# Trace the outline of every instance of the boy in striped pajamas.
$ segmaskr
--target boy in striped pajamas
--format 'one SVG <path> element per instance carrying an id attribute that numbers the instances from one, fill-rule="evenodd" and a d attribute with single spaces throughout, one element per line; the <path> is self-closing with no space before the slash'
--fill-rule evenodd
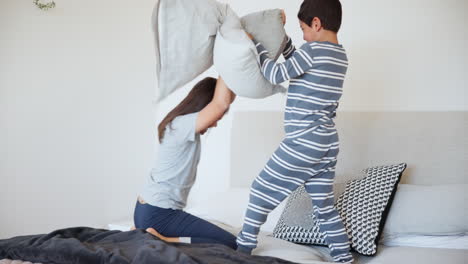
<path id="1" fill-rule="evenodd" d="M 303 183 L 312 200 L 314 212 L 319 222 L 320 229 L 324 234 L 332 256 L 335 262 L 352 262 L 353 258 L 350 252 L 350 242 L 342 221 L 334 205 L 333 185 L 339 147 L 339 140 L 333 119 L 338 105 L 348 64 L 346 53 L 342 46 L 338 44 L 337 33 L 341 24 L 341 5 L 339 0 L 304 0 L 298 15 L 305 42 L 297 51 L 289 38 L 283 54 L 286 60 L 284 63 L 278 63 L 268 58 L 267 52 L 261 43 L 255 41 L 263 74 L 271 83 L 276 84 L 290 80 L 284 118 L 286 136 L 251 186 L 250 199 L 244 220 L 243 228 L 237 237 L 238 251 L 250 254 L 256 246 L 260 226 L 266 221 L 268 214 Z"/>

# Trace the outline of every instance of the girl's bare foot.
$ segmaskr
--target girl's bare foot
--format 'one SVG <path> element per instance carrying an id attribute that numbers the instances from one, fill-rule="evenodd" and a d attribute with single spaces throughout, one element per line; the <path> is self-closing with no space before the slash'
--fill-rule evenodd
<path id="1" fill-rule="evenodd" d="M 170 237 L 166 237 L 157 232 L 154 228 L 147 228 L 146 231 L 147 232 L 166 242 L 172 243 L 176 242 L 176 243 L 180 242 L 179 238 Z"/>

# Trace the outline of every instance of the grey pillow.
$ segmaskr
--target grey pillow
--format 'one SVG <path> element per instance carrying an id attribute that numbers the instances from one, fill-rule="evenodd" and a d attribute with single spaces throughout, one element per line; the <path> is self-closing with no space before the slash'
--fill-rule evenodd
<path id="1" fill-rule="evenodd" d="M 255 39 L 261 43 L 269 53 L 268 54 L 269 58 L 276 60 L 282 53 L 285 47 L 286 43 L 286 34 L 282 20 L 281 9 L 273 9 L 253 13 L 245 16 L 241 18 L 241 22 L 244 29 L 256 38 Z"/>
<path id="2" fill-rule="evenodd" d="M 242 24 L 264 45 L 274 59 L 280 55 L 285 44 L 285 34 L 281 19 L 280 10 L 272 10 L 259 12 L 248 15 L 240 20 L 227 4 L 221 3 L 214 0 L 158 0 L 154 8 L 152 18 L 152 26 L 154 34 L 156 57 L 156 73 L 158 81 L 158 101 L 162 100 L 177 89 L 183 86 L 211 67 L 213 63 L 213 52 L 216 36 L 224 26 L 227 35 L 232 27 L 239 29 L 230 36 L 221 40 L 222 44 L 218 44 L 219 48 L 218 54 L 234 55 L 230 57 L 218 56 L 218 71 L 225 80 L 229 87 L 239 88 L 239 95 L 254 98 L 261 98 L 280 91 L 286 91 L 280 86 L 269 85 L 267 91 L 265 85 L 255 86 L 259 81 L 255 53 L 255 49 L 250 40 L 245 40 L 246 36 Z M 250 56 L 245 56 L 246 46 L 248 51 Z M 238 58 L 242 60 L 234 61 L 230 58 Z M 245 83 L 250 83 L 249 87 L 243 87 Z M 226 21 L 229 14 L 230 19 Z"/>
<path id="3" fill-rule="evenodd" d="M 284 92 L 287 90 L 280 85 L 272 85 L 263 75 L 259 64 L 257 61 L 257 53 L 255 45 L 247 36 L 240 20 L 235 13 L 228 9 L 227 15 L 223 24 L 220 29 L 216 38 L 214 50 L 214 64 L 216 69 L 232 91 L 239 96 L 251 98 L 263 98 L 279 92 Z M 281 10 L 268 10 L 248 15 L 242 19 L 242 23 L 257 40 L 266 45 L 271 59 L 276 59 L 283 51 L 286 38 L 281 18 Z"/>
<path id="4" fill-rule="evenodd" d="M 171 93 L 194 79 L 213 65 L 213 50 L 215 38 L 219 27 L 223 22 L 227 11 L 227 5 L 213 0 L 158 0 L 155 5 L 152 16 L 152 28 L 154 33 L 156 56 L 156 73 L 158 81 L 158 101 L 162 100 Z"/>
<path id="5" fill-rule="evenodd" d="M 394 238 L 403 235 L 459 235 L 468 233 L 468 184 L 438 185 L 431 186 L 425 185 L 400 184 L 387 219 L 384 229 L 384 234 L 385 238 Z"/>
<path id="6" fill-rule="evenodd" d="M 405 163 L 395 165 L 374 167 L 366 169 L 364 178 L 348 182 L 345 189 L 336 202 L 335 206 L 341 217 L 351 241 L 351 247 L 357 252 L 364 255 L 374 255 L 377 251 L 377 246 L 385 221 L 402 174 L 406 167 Z M 284 211 L 277 225 L 274 230 L 274 236 L 283 239 L 296 243 L 325 245 L 324 237 L 320 230 L 314 214 L 312 210 L 312 201 L 303 186 L 291 194 Z"/>

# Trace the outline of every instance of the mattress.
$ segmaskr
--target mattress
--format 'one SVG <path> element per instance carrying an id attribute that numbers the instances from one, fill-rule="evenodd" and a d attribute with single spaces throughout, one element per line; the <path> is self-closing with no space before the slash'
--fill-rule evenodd
<path id="1" fill-rule="evenodd" d="M 259 240 L 259 246 L 251 253 L 254 255 L 275 257 L 297 263 L 309 264 L 322 263 L 328 263 L 330 260 L 328 256 L 328 249 L 321 247 L 316 248 L 308 246 L 295 244 L 290 242 L 279 239 L 273 237 L 271 232 L 260 232 L 258 240 Z M 129 230 L 132 225 L 132 221 L 122 221 L 107 225 L 109 229 L 125 231 Z M 214 224 L 235 235 L 240 231 L 240 227 L 236 227 L 214 220 L 207 220 Z"/>
<path id="2" fill-rule="evenodd" d="M 363 256 L 353 252 L 355 260 L 354 264 L 386 264 L 403 263 L 434 264 L 439 263 L 462 264 L 468 263 L 468 250 L 459 249 L 437 248 L 428 248 L 404 246 L 393 246 L 379 245 L 378 253 L 374 256 Z M 333 263 L 329 253 L 329 248 L 322 246 L 313 246 L 296 244 L 272 237 L 271 232 L 260 232 L 258 248 L 253 251 L 254 255 L 268 256 L 280 258 L 293 262 L 306 264 L 325 263 Z M 236 235 L 241 228 L 235 227 L 214 220 L 209 221 Z M 109 225 L 110 229 L 128 230 L 131 225 L 130 221 Z"/>
<path id="3" fill-rule="evenodd" d="M 463 264 L 468 263 L 468 250 L 454 249 L 441 249 L 427 248 L 405 247 L 390 247 L 381 245 L 377 255 L 372 257 L 360 256 L 354 254 L 355 258 L 354 264 L 383 264 L 406 263 L 431 264 L 449 263 L 452 264 Z M 292 243 L 274 238 L 264 234 L 259 235 L 259 246 L 253 254 L 263 256 L 272 256 L 298 263 L 309 264 L 317 264 L 332 263 L 328 255 L 328 249 L 324 247 L 297 245 Z M 2 259 L 0 264 L 40 264 L 25 261 Z"/>
<path id="4" fill-rule="evenodd" d="M 353 253 L 355 260 L 354 264 L 382 264 L 407 263 L 430 264 L 448 263 L 453 264 L 463 264 L 468 263 L 468 250 L 461 249 L 427 248 L 400 246 L 394 247 L 390 246 L 380 245 L 377 255 L 371 257 L 363 256 Z M 259 245 L 253 252 L 254 255 L 275 257 L 297 263 L 310 264 L 315 264 L 332 263 L 328 248 L 321 246 L 312 246 L 296 244 L 275 238 L 268 232 L 261 232 L 259 235 Z M 210 221 L 233 234 L 238 234 L 240 228 L 233 227 L 216 221 Z M 131 227 L 131 223 L 120 222 L 122 223 L 109 225 L 109 229 L 127 230 Z M 0 260 L 0 264 L 39 264 L 17 260 L 13 261 L 4 259 Z"/>
<path id="5" fill-rule="evenodd" d="M 415 247 L 403 247 L 401 246 L 397 247 L 381 246 L 379 248 L 376 256 L 370 257 L 360 256 L 354 264 L 384 264 L 407 263 L 430 264 L 438 264 L 442 263 L 453 264 L 464 264 L 468 263 L 468 250 L 458 249 L 423 248 Z"/>
<path id="6" fill-rule="evenodd" d="M 251 253 L 254 255 L 275 257 L 296 263 L 309 264 L 316 264 L 329 263 L 331 260 L 329 256 L 328 248 L 324 247 L 314 247 L 292 243 L 281 239 L 275 238 L 271 232 L 260 232 L 258 238 L 258 247 Z M 237 236 L 241 228 L 227 225 L 213 220 L 209 221 L 232 233 Z"/>

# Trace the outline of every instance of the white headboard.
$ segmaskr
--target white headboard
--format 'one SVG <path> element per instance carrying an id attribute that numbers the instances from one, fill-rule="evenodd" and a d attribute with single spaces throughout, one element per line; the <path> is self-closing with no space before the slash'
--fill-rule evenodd
<path id="1" fill-rule="evenodd" d="M 422 184 L 426 185 L 468 183 L 468 112 L 338 112 L 336 120 L 340 141 L 340 153 L 338 158 L 336 183 L 340 184 L 356 178 L 362 177 L 361 171 L 370 166 L 381 165 L 405 162 L 408 166 L 400 183 Z M 235 112 L 233 117 L 231 142 L 230 185 L 234 187 L 249 187 L 253 180 L 261 170 L 284 136 L 282 112 Z"/>

